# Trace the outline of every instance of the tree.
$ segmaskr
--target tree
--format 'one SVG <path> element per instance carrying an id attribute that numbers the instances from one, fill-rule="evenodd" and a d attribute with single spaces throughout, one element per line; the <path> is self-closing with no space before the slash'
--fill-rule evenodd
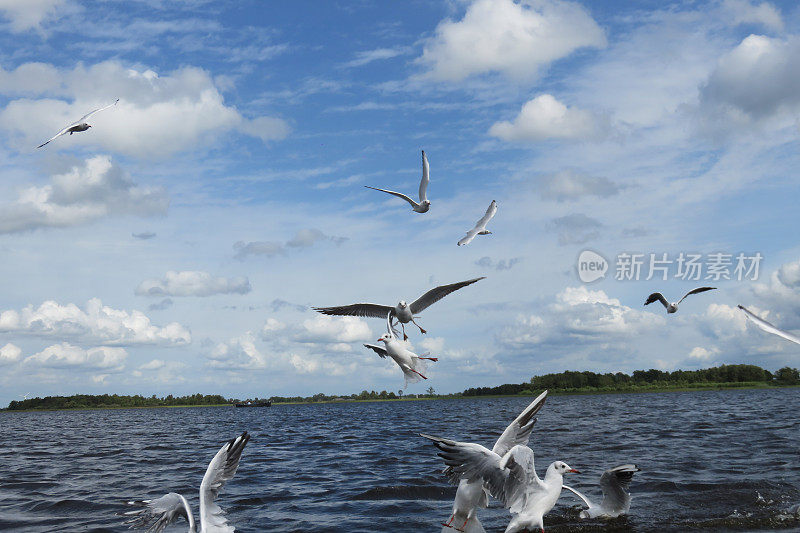
<path id="1" fill-rule="evenodd" d="M 782 368 L 777 371 L 775 375 L 775 379 L 779 384 L 784 385 L 794 385 L 800 383 L 800 373 L 797 369 L 791 368 L 787 366 Z"/>
<path id="2" fill-rule="evenodd" d="M 429 396 L 434 396 L 435 394 L 435 390 L 431 385 L 426 391 Z"/>

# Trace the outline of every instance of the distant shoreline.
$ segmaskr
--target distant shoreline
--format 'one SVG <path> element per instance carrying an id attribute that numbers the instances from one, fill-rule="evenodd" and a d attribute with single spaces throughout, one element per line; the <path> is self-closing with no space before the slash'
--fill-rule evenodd
<path id="1" fill-rule="evenodd" d="M 674 387 L 632 388 L 616 390 L 594 390 L 590 388 L 570 390 L 550 390 L 549 395 L 568 396 L 598 395 L 613 394 L 636 394 L 682 392 L 698 392 L 732 390 L 781 389 L 791 389 L 800 388 L 800 385 L 778 385 L 736 382 L 705 385 L 696 387 Z M 528 394 L 466 395 L 459 394 L 412 397 L 377 399 L 350 399 L 315 401 L 273 402 L 272 407 L 287 405 L 299 405 L 393 402 L 440 400 L 519 398 L 536 397 L 535 393 Z M 235 407 L 231 402 L 220 404 L 170 405 L 138 406 L 115 406 L 38 409 L 0 409 L 0 412 L 17 412 L 21 413 L 42 412 L 102 410 L 143 409 L 165 409 L 207 407 Z M 270 409 L 271 407 L 261 407 L 261 409 Z"/>

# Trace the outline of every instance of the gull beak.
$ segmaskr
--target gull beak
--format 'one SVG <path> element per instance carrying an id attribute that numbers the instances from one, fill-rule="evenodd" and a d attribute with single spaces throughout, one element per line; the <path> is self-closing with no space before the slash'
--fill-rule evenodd
<path id="1" fill-rule="evenodd" d="M 566 472 L 572 473 L 575 473 L 580 474 L 581 472 L 575 469 L 571 469 Z"/>
<path id="2" fill-rule="evenodd" d="M 375 342 L 379 342 L 383 340 L 384 339 L 380 338 Z"/>

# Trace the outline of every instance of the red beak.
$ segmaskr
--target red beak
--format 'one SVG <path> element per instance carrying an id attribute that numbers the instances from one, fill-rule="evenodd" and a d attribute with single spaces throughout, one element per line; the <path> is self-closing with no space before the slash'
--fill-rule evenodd
<path id="1" fill-rule="evenodd" d="M 580 474 L 581 472 L 575 469 L 572 469 L 568 470 L 568 472 L 573 473 L 575 473 Z"/>
<path id="2" fill-rule="evenodd" d="M 383 340 L 384 339 L 379 338 L 376 342 L 379 342 Z"/>

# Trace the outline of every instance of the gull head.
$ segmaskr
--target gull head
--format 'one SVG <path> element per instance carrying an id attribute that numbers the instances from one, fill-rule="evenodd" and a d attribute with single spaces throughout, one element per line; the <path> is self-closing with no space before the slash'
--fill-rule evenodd
<path id="1" fill-rule="evenodd" d="M 402 300 L 398 303 L 398 307 L 403 308 L 403 309 L 407 307 L 408 307 L 408 305 L 406 301 Z"/>
<path id="2" fill-rule="evenodd" d="M 551 465 L 556 472 L 562 475 L 566 473 L 580 473 L 578 470 L 574 469 L 564 462 L 562 461 L 556 461 Z"/>
<path id="3" fill-rule="evenodd" d="M 388 342 L 392 338 L 390 334 L 389 333 L 385 333 L 378 339 L 376 340 L 379 342 Z"/>

